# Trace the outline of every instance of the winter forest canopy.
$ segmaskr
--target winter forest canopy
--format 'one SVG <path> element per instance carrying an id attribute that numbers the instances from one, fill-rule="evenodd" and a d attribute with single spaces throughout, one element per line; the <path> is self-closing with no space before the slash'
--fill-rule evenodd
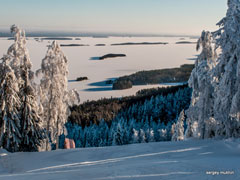
<path id="1" fill-rule="evenodd" d="M 76 90 L 68 91 L 67 82 L 68 69 L 67 62 L 69 62 L 56 41 L 49 46 L 46 55 L 42 60 L 41 68 L 35 73 L 31 71 L 32 66 L 26 45 L 25 32 L 15 25 L 11 26 L 11 32 L 14 36 L 14 42 L 9 48 L 6 54 L 1 58 L 0 67 L 0 147 L 12 152 L 49 150 L 63 148 L 64 139 L 67 137 L 74 140 L 77 147 L 93 147 L 117 145 L 136 143 L 145 143 L 157 141 L 180 141 L 190 138 L 238 138 L 240 134 L 240 52 L 239 44 L 240 34 L 240 0 L 228 0 L 228 8 L 226 16 L 218 24 L 220 29 L 215 32 L 203 31 L 197 43 L 197 50 L 201 50 L 188 82 L 189 87 L 183 86 L 172 89 L 160 90 L 155 92 L 151 91 L 147 96 L 137 95 L 128 99 L 111 99 L 88 103 L 81 105 L 73 105 L 80 99 Z M 35 74 L 41 79 L 38 85 L 34 80 Z"/>

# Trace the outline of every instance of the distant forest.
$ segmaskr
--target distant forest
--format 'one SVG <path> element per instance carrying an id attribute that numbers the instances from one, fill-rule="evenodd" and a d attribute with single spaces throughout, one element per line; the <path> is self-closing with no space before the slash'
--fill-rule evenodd
<path id="1" fill-rule="evenodd" d="M 116 80 L 113 84 L 113 89 L 117 90 L 118 89 L 127 89 L 132 87 L 132 85 L 142 85 L 153 84 L 168 83 L 172 83 L 187 82 L 189 78 L 194 67 L 194 65 L 190 64 L 185 64 L 180 66 L 180 68 L 162 69 L 158 70 L 142 71 L 126 76 L 121 77 Z"/>
<path id="2" fill-rule="evenodd" d="M 77 147 L 93 147 L 104 146 L 119 145 L 135 143 L 171 140 L 171 130 L 172 124 L 176 122 L 181 111 L 187 109 L 189 106 L 191 98 L 191 90 L 186 84 L 181 86 L 177 86 L 144 90 L 137 92 L 136 96 L 134 96 L 119 98 L 104 99 L 96 101 L 92 101 L 86 102 L 78 106 L 71 107 L 71 114 L 66 125 L 68 132 L 68 138 L 74 139 Z M 65 136 L 63 134 L 60 138 L 60 147 L 63 146 Z"/>

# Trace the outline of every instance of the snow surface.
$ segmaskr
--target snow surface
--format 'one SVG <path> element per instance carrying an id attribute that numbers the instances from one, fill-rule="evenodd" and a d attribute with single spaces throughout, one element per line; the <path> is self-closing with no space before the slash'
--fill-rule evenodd
<path id="1" fill-rule="evenodd" d="M 0 149 L 0 180 L 26 180 L 30 179 L 39 180 L 45 179 L 58 180 L 70 180 L 74 179 L 89 180 L 126 179 L 146 179 L 150 180 L 161 179 L 180 179 L 187 180 L 210 179 L 235 180 L 240 179 L 240 140 L 230 140 L 193 140 L 178 142 L 164 142 L 144 144 L 137 144 L 122 146 L 117 146 L 98 148 L 75 149 L 69 150 L 60 150 L 48 152 L 22 153 L 16 153 L 12 154 Z"/>
<path id="2" fill-rule="evenodd" d="M 81 37 L 81 40 L 61 40 L 57 42 L 60 44 L 86 44 L 90 46 L 72 47 L 60 47 L 68 59 L 69 69 L 69 80 L 74 80 L 78 77 L 88 76 L 89 80 L 80 82 L 69 82 L 69 89 L 75 88 L 79 91 L 81 102 L 88 100 L 96 100 L 105 97 L 119 97 L 133 95 L 139 90 L 142 89 L 163 86 L 161 85 L 134 86 L 134 88 L 126 90 L 111 90 L 111 86 L 106 86 L 103 82 L 110 78 L 116 78 L 120 76 L 127 75 L 143 70 L 149 70 L 167 68 L 178 67 L 183 64 L 192 64 L 195 62 L 187 59 L 193 58 L 196 53 L 195 48 L 196 44 L 174 44 L 181 38 L 177 37 L 115 37 L 103 38 Z M 47 46 L 52 42 L 45 39 L 43 42 L 36 42 L 33 38 L 28 38 L 27 44 L 34 71 L 40 68 L 42 60 L 45 56 L 47 50 Z M 170 44 L 164 45 L 140 45 L 110 46 L 114 43 L 125 43 L 127 42 L 167 42 Z M 126 57 L 120 57 L 101 61 L 97 60 L 91 60 L 92 57 L 98 57 L 109 53 L 121 53 L 126 54 Z M 7 52 L 8 47 L 13 43 L 13 40 L 7 40 L 7 38 L 0 38 L 0 57 Z M 197 40 L 191 39 L 187 37 L 185 39 L 193 42 Z M 97 44 L 106 44 L 106 46 L 94 46 Z"/>

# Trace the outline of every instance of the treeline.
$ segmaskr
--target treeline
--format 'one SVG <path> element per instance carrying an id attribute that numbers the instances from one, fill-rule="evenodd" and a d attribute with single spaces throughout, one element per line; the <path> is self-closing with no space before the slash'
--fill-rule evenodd
<path id="1" fill-rule="evenodd" d="M 191 96 L 191 89 L 184 85 L 183 86 L 171 87 L 166 88 L 150 89 L 148 93 L 141 94 L 140 92 L 135 96 L 118 99 L 105 99 L 97 101 L 87 102 L 77 107 L 77 106 L 72 107 L 72 113 L 69 118 L 69 121 L 66 125 L 68 132 L 68 138 L 74 139 L 77 147 L 93 147 L 117 145 L 129 144 L 134 143 L 151 142 L 171 140 L 171 128 L 173 123 L 175 123 L 181 111 L 189 107 Z M 63 144 L 64 134 L 59 138 L 61 139 L 60 144 L 63 148 Z M 150 92 L 154 92 L 158 90 L 158 94 L 156 93 L 151 96 Z"/>
<path id="2" fill-rule="evenodd" d="M 71 113 L 67 121 L 73 124 L 77 124 L 83 127 L 88 126 L 91 124 L 99 124 L 100 120 L 103 119 L 107 122 L 109 122 L 113 120 L 119 112 L 125 109 L 127 109 L 132 105 L 138 103 L 142 103 L 149 99 L 154 98 L 159 95 L 166 96 L 169 94 L 174 94 L 178 91 L 182 89 L 188 88 L 188 84 L 176 86 L 167 87 L 155 88 L 143 90 L 138 91 L 135 96 L 131 96 L 119 98 L 111 98 L 107 99 L 105 98 L 100 100 L 94 101 L 88 101 L 82 104 L 70 107 Z"/>
<path id="3" fill-rule="evenodd" d="M 168 83 L 172 83 L 187 82 L 191 74 L 192 70 L 195 66 L 191 64 L 185 64 L 180 66 L 180 68 L 162 69 L 158 70 L 142 71 L 133 74 L 128 76 L 124 76 L 117 79 L 113 84 L 113 89 L 124 89 L 131 88 L 133 84 L 134 85 L 144 85 L 151 84 Z"/>

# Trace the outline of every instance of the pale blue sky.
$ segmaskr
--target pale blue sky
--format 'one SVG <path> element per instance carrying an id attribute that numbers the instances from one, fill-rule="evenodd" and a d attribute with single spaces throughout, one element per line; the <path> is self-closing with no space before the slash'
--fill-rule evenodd
<path id="1" fill-rule="evenodd" d="M 143 33 L 166 34 L 185 34 L 198 35 L 203 29 L 208 30 L 214 30 L 218 27 L 214 25 L 226 14 L 227 4 L 227 0 L 0 0 L 0 29 L 5 29 L 12 24 L 16 24 L 24 28 L 34 30 L 60 30 L 71 31 L 94 32 L 105 32 L 128 33 Z"/>

